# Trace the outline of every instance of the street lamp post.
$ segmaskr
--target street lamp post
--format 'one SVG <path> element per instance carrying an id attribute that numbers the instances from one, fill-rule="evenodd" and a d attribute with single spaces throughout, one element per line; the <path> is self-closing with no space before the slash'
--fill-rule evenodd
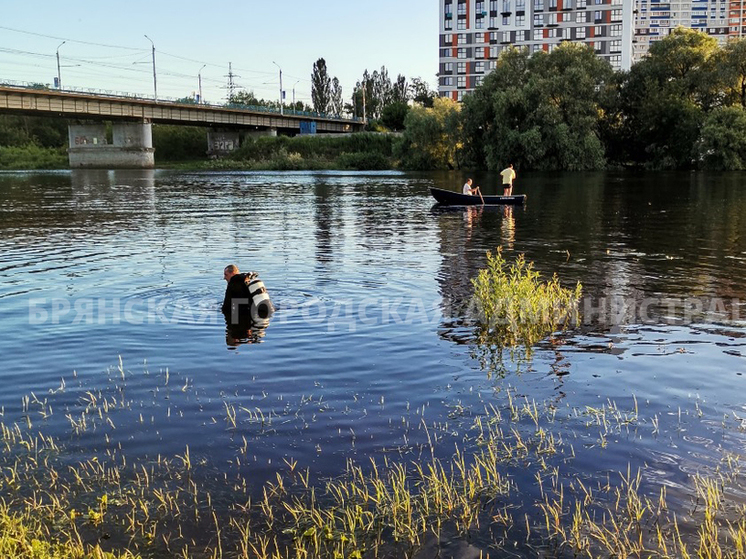
<path id="1" fill-rule="evenodd" d="M 156 103 L 158 99 L 157 94 L 157 90 L 156 67 L 156 62 L 155 49 L 154 42 L 147 35 L 143 35 L 151 42 L 152 48 L 152 59 L 153 73 L 154 95 L 154 100 Z"/>
<path id="2" fill-rule="evenodd" d="M 295 115 L 296 109 L 295 90 L 295 86 L 296 86 L 298 82 L 299 84 L 299 80 L 294 83 L 292 91 L 293 99 L 293 112 Z"/>
<path id="3" fill-rule="evenodd" d="M 61 73 L 60 58 L 59 51 L 60 47 L 64 45 L 67 41 L 63 41 L 57 48 L 56 50 L 57 72 L 58 81 L 57 85 L 58 89 L 62 90 Z"/>
<path id="4" fill-rule="evenodd" d="M 283 94 L 282 85 L 282 70 L 280 66 L 275 62 L 273 60 L 273 64 L 274 64 L 278 67 L 279 71 L 280 96 L 280 114 L 283 115 L 283 105 L 282 92 Z"/>
<path id="5" fill-rule="evenodd" d="M 205 68 L 207 64 L 204 64 L 200 69 L 198 73 L 198 88 L 199 100 L 199 104 L 203 104 L 202 91 L 201 71 Z"/>

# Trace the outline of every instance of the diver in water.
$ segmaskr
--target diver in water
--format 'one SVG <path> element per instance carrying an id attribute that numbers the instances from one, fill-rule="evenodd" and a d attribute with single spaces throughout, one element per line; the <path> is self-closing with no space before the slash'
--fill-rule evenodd
<path id="1" fill-rule="evenodd" d="M 236 265 L 230 264 L 224 270 L 224 278 L 227 282 L 225 295 L 221 310 L 230 324 L 236 324 L 250 320 L 265 320 L 269 318 L 274 310 L 273 306 L 263 283 L 255 272 L 242 274 Z"/>

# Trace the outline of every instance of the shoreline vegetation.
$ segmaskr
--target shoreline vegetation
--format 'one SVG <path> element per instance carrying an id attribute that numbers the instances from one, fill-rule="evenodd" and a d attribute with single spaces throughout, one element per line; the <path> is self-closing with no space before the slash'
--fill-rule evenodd
<path id="1" fill-rule="evenodd" d="M 241 146 L 234 153 L 217 160 L 207 160 L 206 129 L 154 124 L 153 136 L 157 165 L 182 169 L 249 170 L 393 169 L 408 170 L 463 169 L 477 171 L 498 171 L 510 162 L 522 171 L 575 171 L 629 168 L 652 170 L 746 170 L 746 39 L 733 40 L 721 48 L 714 37 L 692 29 L 678 28 L 649 48 L 649 55 L 626 71 L 615 71 L 587 45 L 565 41 L 548 53 L 506 48 L 479 86 L 459 103 L 424 89 L 421 80 L 408 84 L 402 76 L 394 88 L 389 82 L 369 113 L 368 132 L 345 136 L 328 135 L 264 138 L 243 137 Z M 0 169 L 65 168 L 64 151 L 68 133 L 65 119 L 0 116 Z M 360 114 L 353 102 L 349 114 Z"/>
<path id="2" fill-rule="evenodd" d="M 257 490 L 234 468 L 215 479 L 209 457 L 193 456 L 187 446 L 181 454 L 149 460 L 129 461 L 116 448 L 113 423 L 132 403 L 117 397 L 126 391 L 127 379 L 139 376 L 119 366 L 104 389 L 89 387 L 82 399 L 83 412 L 70 419 L 69 437 L 54 438 L 32 428 L 52 407 L 54 396 L 24 398 L 25 422 L 0 425 L 0 461 L 5 475 L 0 483 L 0 556 L 62 559 L 156 557 L 244 558 L 273 559 L 300 557 L 433 557 L 455 546 L 474 557 L 532 556 L 577 557 L 745 557 L 746 523 L 740 495 L 743 465 L 736 456 L 724 452 L 711 472 L 692 474 L 670 503 L 665 483 L 646 480 L 639 468 L 616 472 L 573 472 L 574 445 L 592 449 L 603 464 L 603 453 L 620 437 L 653 438 L 688 428 L 688 422 L 700 420 L 697 408 L 664 418 L 642 416 L 634 399 L 627 410 L 610 401 L 590 408 L 557 407 L 555 401 L 537 402 L 506 385 L 480 409 L 456 409 L 448 426 L 422 421 L 416 430 L 430 442 L 404 453 L 390 452 L 364 463 L 351 462 L 340 476 L 314 485 L 315 474 L 290 457 L 277 468 L 276 477 Z M 244 443 L 236 447 L 236 462 L 251 460 L 247 437 L 262 431 L 271 436 L 272 424 L 283 417 L 242 408 L 226 397 L 224 425 Z M 108 451 L 80 459 L 65 453 L 81 437 L 96 436 Z M 450 457 L 435 456 L 449 441 L 448 430 L 462 433 Z M 527 487 L 515 482 L 519 470 L 534 477 Z M 155 387 L 164 387 L 164 377 L 145 373 Z"/>
<path id="3" fill-rule="evenodd" d="M 275 476 L 258 487 L 251 486 L 252 438 L 276 436 L 275 425 L 302 413 L 303 402 L 284 401 L 282 410 L 243 407 L 236 397 L 223 393 L 224 416 L 214 418 L 230 437 L 234 457 L 217 473 L 209 457 L 193 455 L 188 446 L 179 454 L 129 460 L 121 451 L 128 421 L 143 421 L 141 402 L 129 399 L 128 384 L 169 395 L 173 406 L 177 397 L 193 398 L 198 387 L 177 373 L 134 373 L 125 369 L 121 361 L 91 386 L 72 377 L 40 398 L 32 393 L 22 399 L 20 410 L 2 410 L 0 433 L 0 556 L 61 559 L 154 557 L 275 559 L 288 558 L 429 558 L 448 553 L 466 557 L 546 556 L 561 557 L 746 557 L 746 509 L 740 500 L 743 464 L 722 448 L 672 490 L 660 476 L 643 476 L 644 460 L 621 471 L 576 471 L 574 462 L 604 464 L 604 455 L 617 440 L 655 441 L 688 431 L 703 416 L 698 406 L 662 416 L 645 417 L 634 397 L 619 405 L 611 400 L 577 408 L 554 398 L 537 402 L 504 381 L 480 396 L 474 406 L 453 405 L 447 419 L 428 422 L 416 413 L 404 415 L 412 443 L 360 462 L 348 459 L 346 468 L 332 479 L 321 477 L 289 456 L 275 468 Z M 509 266 L 497 251 L 473 283 L 485 324 L 504 322 L 513 335 L 500 341 L 513 348 L 549 335 L 549 344 L 562 343 L 551 335 L 573 313 L 580 286 L 571 291 L 561 287 L 556 276 L 545 283 L 522 257 Z M 477 327 L 471 344 L 488 352 L 493 347 L 503 356 L 493 337 Z M 62 436 L 44 433 L 52 418 L 64 414 L 67 423 Z M 725 416 L 717 429 L 741 431 L 740 418 Z M 523 313 L 507 300 L 529 296 L 533 313 Z M 92 456 L 75 448 L 83 437 L 102 451 Z M 537 329 L 536 317 L 543 317 L 544 328 Z"/>

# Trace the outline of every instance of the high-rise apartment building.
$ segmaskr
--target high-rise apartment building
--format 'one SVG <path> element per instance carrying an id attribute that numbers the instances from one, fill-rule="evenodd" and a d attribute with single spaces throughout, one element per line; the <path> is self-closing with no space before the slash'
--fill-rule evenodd
<path id="1" fill-rule="evenodd" d="M 633 53 L 633 0 L 440 0 L 440 38 L 439 94 L 460 101 L 467 92 L 476 88 L 494 67 L 501 50 L 512 47 L 526 47 L 532 52 L 542 50 L 549 52 L 563 41 L 574 41 L 592 45 L 598 55 L 609 60 L 611 67 L 628 69 L 631 65 Z"/>
<path id="2" fill-rule="evenodd" d="M 730 38 L 736 38 L 744 36 L 744 0 L 635 0 L 635 34 L 633 62 L 640 60 L 647 52 L 650 44 L 668 35 L 671 30 L 679 26 L 696 29 L 715 37 L 722 45 Z"/>

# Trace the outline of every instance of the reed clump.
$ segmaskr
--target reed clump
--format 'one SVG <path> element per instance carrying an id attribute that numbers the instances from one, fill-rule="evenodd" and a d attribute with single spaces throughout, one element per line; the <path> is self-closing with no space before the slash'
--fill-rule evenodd
<path id="1" fill-rule="evenodd" d="M 523 347 L 530 355 L 530 347 L 553 332 L 565 328 L 578 319 L 578 305 L 583 290 L 579 281 L 574 289 L 562 288 L 556 274 L 548 281 L 542 281 L 540 275 L 521 253 L 510 266 L 504 258 L 500 247 L 495 253 L 487 252 L 487 267 L 481 270 L 472 283 L 474 287 L 473 307 L 476 311 L 479 328 L 479 342 L 510 348 Z"/>

